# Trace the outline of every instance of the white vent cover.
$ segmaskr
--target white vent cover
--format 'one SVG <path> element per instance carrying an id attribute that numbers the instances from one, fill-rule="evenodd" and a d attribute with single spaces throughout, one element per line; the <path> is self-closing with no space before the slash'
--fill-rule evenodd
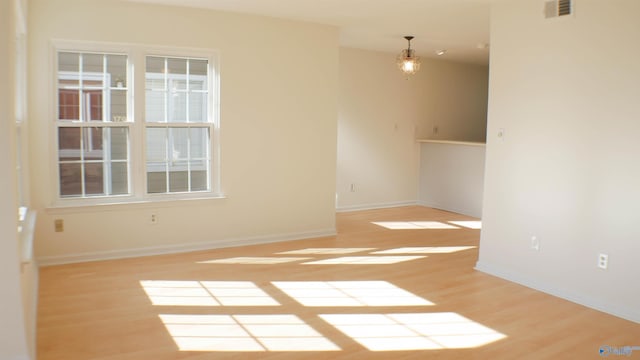
<path id="1" fill-rule="evenodd" d="M 545 1 L 544 8 L 544 14 L 545 18 L 553 18 L 561 16 L 571 15 L 573 11 L 572 0 L 551 0 L 549 1 Z"/>

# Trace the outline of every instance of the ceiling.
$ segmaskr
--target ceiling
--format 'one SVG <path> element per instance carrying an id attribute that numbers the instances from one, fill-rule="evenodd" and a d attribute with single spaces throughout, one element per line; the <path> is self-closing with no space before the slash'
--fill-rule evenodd
<path id="1" fill-rule="evenodd" d="M 133 0 L 141 2 L 194 7 L 275 17 L 338 26 L 340 30 L 340 46 L 395 53 L 399 53 L 406 45 L 405 35 L 413 35 L 412 46 L 420 56 L 438 58 L 454 61 L 481 64 L 488 64 L 489 56 L 489 23 L 490 3 L 496 0 Z M 445 54 L 439 57 L 434 53 L 439 50 L 446 50 Z"/>

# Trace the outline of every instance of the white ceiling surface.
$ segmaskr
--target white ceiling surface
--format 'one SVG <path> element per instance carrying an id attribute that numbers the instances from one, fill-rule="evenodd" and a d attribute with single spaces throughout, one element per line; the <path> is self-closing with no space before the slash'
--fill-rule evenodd
<path id="1" fill-rule="evenodd" d="M 140 2 L 202 8 L 259 15 L 331 25 L 340 27 L 340 46 L 395 53 L 399 53 L 406 45 L 405 35 L 413 35 L 412 46 L 421 57 L 437 57 L 434 51 L 444 49 L 448 52 L 439 58 L 447 60 L 480 64 L 488 64 L 489 56 L 489 48 L 479 48 L 479 44 L 489 44 L 489 23 L 490 3 L 496 0 L 132 0 Z"/>

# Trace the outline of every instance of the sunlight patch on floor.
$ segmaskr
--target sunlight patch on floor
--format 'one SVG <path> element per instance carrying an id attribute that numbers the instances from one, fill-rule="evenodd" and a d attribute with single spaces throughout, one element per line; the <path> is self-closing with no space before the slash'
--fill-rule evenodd
<path id="1" fill-rule="evenodd" d="M 482 229 L 482 221 L 476 221 L 478 220 L 474 221 L 448 221 L 449 223 L 463 227 L 464 227 L 472 229 Z"/>
<path id="2" fill-rule="evenodd" d="M 334 254 L 346 254 L 376 250 L 376 248 L 309 248 L 305 249 L 295 250 L 277 253 L 282 255 L 287 254 L 297 255 L 312 254 L 316 254 L 320 255 L 325 254 L 329 255 Z"/>
<path id="3" fill-rule="evenodd" d="M 393 230 L 428 229 L 459 229 L 459 227 L 449 224 L 441 222 L 435 221 L 384 221 L 382 222 L 372 222 L 373 224 L 389 229 Z"/>
<path id="4" fill-rule="evenodd" d="M 439 247 L 405 247 L 374 252 L 371 254 L 429 254 L 448 253 L 452 253 L 472 249 L 476 248 L 476 246 L 443 246 Z"/>
<path id="5" fill-rule="evenodd" d="M 507 336 L 494 330 L 464 317 L 456 313 L 449 312 L 445 313 L 417 313 L 395 314 L 321 314 L 320 317 L 363 346 L 372 351 L 426 350 L 435 349 L 455 349 L 479 347 L 504 338 Z"/>
<path id="6" fill-rule="evenodd" d="M 274 299 L 252 282 L 246 281 L 172 281 L 142 280 L 140 283 L 153 305 L 164 306 L 279 306 L 280 304 Z"/>
<path id="7" fill-rule="evenodd" d="M 246 265 L 269 264 L 280 264 L 293 262 L 300 261 L 309 260 L 309 258 L 295 257 L 232 257 L 234 258 L 219 259 L 203 261 L 199 261 L 198 263 L 203 264 L 239 264 Z"/>
<path id="8" fill-rule="evenodd" d="M 339 351 L 339 347 L 316 331 L 297 316 L 288 314 L 276 315 L 185 315 L 161 314 L 159 316 L 178 347 L 182 351 L 235 351 L 242 352 L 269 351 Z"/>
<path id="9" fill-rule="evenodd" d="M 342 306 L 349 307 L 382 306 L 425 306 L 434 305 L 433 303 L 385 281 L 276 281 L 272 284 L 304 306 L 313 307 L 338 307 Z"/>
<path id="10" fill-rule="evenodd" d="M 153 305 L 168 306 L 218 306 L 220 305 L 202 285 L 197 281 L 140 281 L 140 283 Z"/>
<path id="11" fill-rule="evenodd" d="M 427 256 L 353 256 L 351 257 L 342 257 L 306 262 L 302 265 L 375 265 L 394 264 L 424 258 Z"/>

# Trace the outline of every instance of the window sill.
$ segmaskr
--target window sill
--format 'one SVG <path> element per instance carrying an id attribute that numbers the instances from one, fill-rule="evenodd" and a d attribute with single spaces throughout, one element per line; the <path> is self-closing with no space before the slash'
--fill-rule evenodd
<path id="1" fill-rule="evenodd" d="M 185 206 L 186 204 L 193 205 L 204 204 L 211 201 L 226 199 L 226 196 L 222 194 L 197 197 L 178 198 L 164 197 L 141 199 L 135 199 L 129 198 L 118 201 L 101 203 L 97 202 L 92 203 L 88 202 L 70 201 L 68 202 L 60 201 L 45 209 L 47 214 L 55 215 L 74 214 L 78 213 L 97 212 L 132 210 L 138 210 L 164 208 Z"/>

